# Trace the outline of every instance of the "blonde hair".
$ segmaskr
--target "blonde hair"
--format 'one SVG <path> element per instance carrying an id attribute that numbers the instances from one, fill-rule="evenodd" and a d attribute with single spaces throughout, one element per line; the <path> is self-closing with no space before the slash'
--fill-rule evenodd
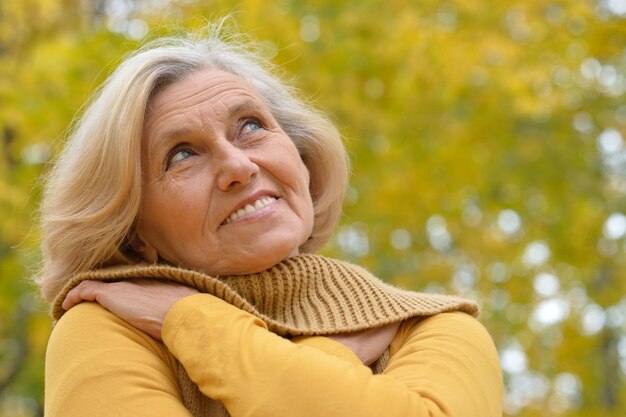
<path id="1" fill-rule="evenodd" d="M 44 299 L 51 301 L 69 278 L 79 272 L 107 265 L 137 262 L 128 252 L 128 237 L 137 221 L 142 196 L 141 167 L 141 139 L 146 109 L 152 97 L 166 86 L 205 68 L 215 68 L 234 74 L 252 85 L 265 101 L 277 121 L 294 142 L 310 172 L 310 187 L 315 213 L 312 237 L 299 249 L 303 252 L 314 252 L 328 240 L 338 220 L 348 176 L 347 156 L 338 131 L 324 115 L 299 99 L 295 89 L 279 79 L 271 65 L 253 50 L 250 42 L 240 40 L 240 35 L 227 35 L 220 22 L 210 30 L 208 35 L 198 39 L 188 35 L 154 40 L 131 55 L 114 71 L 94 95 L 87 109 L 70 131 L 67 143 L 47 179 L 41 210 L 43 264 L 38 279 Z"/>

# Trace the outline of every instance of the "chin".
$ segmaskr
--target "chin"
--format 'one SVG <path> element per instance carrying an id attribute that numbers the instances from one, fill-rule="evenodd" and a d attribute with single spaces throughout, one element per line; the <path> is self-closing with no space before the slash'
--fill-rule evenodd
<path id="1" fill-rule="evenodd" d="M 240 274 L 245 274 L 258 273 L 266 270 L 278 264 L 284 260 L 291 257 L 300 254 L 296 247 L 295 251 L 288 253 L 280 253 L 282 254 L 274 253 L 267 256 L 263 256 L 261 261 L 257 263 L 252 261 L 250 266 L 252 267 L 247 270 Z"/>
<path id="2" fill-rule="evenodd" d="M 238 275 L 242 275 L 262 272 L 270 268 L 284 260 L 290 257 L 299 255 L 299 248 L 301 244 L 292 242 L 288 244 L 278 246 L 274 246 L 263 251 L 251 251 L 240 259 L 234 260 L 234 262 L 238 265 L 229 272 L 228 270 L 227 273 Z M 229 269 L 226 265 L 224 269 Z"/>

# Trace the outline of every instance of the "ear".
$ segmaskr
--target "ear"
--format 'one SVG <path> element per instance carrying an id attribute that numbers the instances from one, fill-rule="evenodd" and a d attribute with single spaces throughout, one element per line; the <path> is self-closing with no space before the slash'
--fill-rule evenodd
<path id="1" fill-rule="evenodd" d="M 145 239 L 141 236 L 139 231 L 133 231 L 129 237 L 130 247 L 145 261 L 149 263 L 157 263 L 159 256 L 158 252 L 154 246 L 153 246 Z"/>

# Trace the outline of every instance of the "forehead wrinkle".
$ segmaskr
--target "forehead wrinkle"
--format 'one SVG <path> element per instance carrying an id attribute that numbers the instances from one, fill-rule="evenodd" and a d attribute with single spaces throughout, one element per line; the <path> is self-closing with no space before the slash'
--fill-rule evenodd
<path id="1" fill-rule="evenodd" d="M 250 110 L 269 112 L 263 100 L 259 98 L 255 91 L 244 79 L 228 79 L 223 82 L 215 83 L 216 74 L 210 74 L 200 82 L 194 84 L 193 88 L 175 83 L 158 94 L 149 105 L 144 132 L 157 128 L 164 118 L 169 124 L 168 116 L 186 108 L 188 112 L 182 117 L 183 121 L 182 125 L 172 127 L 157 135 L 156 140 L 149 141 L 148 155 L 150 159 L 158 154 L 159 149 L 171 141 L 192 133 L 194 122 L 200 121 L 199 130 L 204 131 L 211 131 L 213 127 L 212 123 L 218 118 L 223 118 L 224 113 L 228 118 Z M 206 117 L 204 110 L 212 111 L 216 117 Z M 190 111 L 196 112 L 197 119 L 188 113 Z"/>
<path id="2" fill-rule="evenodd" d="M 215 94 L 213 100 L 215 104 L 219 103 L 222 107 L 230 115 L 238 113 L 243 106 L 259 106 L 259 99 L 254 92 L 249 89 L 238 86 L 234 88 L 228 88 L 228 86 L 224 85 L 224 89 Z"/>
<path id="3" fill-rule="evenodd" d="M 214 98 L 215 99 L 213 105 L 213 110 L 215 114 L 217 117 L 221 117 L 225 114 L 228 115 L 228 106 L 224 101 L 228 98 L 226 92 L 225 92 Z"/>
<path id="4" fill-rule="evenodd" d="M 155 119 L 150 120 L 146 125 L 147 130 L 157 130 L 157 135 L 153 144 L 155 145 L 190 134 L 194 131 L 194 125 L 198 124 L 197 121 L 200 121 L 199 130 L 205 131 L 210 125 L 205 124 L 206 118 L 203 116 L 201 107 L 197 105 L 187 106 L 186 111 L 177 117 L 177 112 L 182 108 L 175 108 L 169 109 L 163 114 L 161 114 Z M 174 115 L 173 127 L 166 126 L 162 131 L 158 126 L 164 123 L 172 124 L 171 117 L 167 117 L 172 114 Z M 152 115 L 154 118 L 154 111 Z"/>
<path id="5" fill-rule="evenodd" d="M 211 110 L 219 117 L 235 115 L 249 109 L 265 110 L 263 105 L 255 95 L 249 90 L 242 88 L 230 88 L 226 85 L 219 85 L 225 89 L 215 94 L 210 93 L 211 88 L 198 91 L 183 98 L 176 100 L 176 107 L 171 108 L 166 110 L 164 114 L 159 115 L 159 119 L 167 118 L 169 114 L 174 113 L 184 107 L 197 112 L 198 119 L 204 126 L 209 118 L 204 115 L 204 105 L 211 106 L 206 110 Z M 181 128 L 178 127 L 170 129 L 159 135 L 161 137 L 175 136 L 180 132 L 185 130 L 185 127 Z M 193 99 L 204 94 L 211 95 L 208 99 L 193 100 L 195 102 L 186 106 L 185 102 Z M 150 110 L 152 116 L 158 111 L 158 107 L 163 107 L 158 105 Z M 185 118 L 185 124 L 194 119 L 188 115 Z M 165 103 L 165 105 L 170 104 L 171 100 Z M 148 123 L 149 126 L 154 123 Z"/>

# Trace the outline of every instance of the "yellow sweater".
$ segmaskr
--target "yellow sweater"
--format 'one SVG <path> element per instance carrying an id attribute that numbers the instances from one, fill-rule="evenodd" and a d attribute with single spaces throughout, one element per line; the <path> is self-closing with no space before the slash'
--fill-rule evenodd
<path id="1" fill-rule="evenodd" d="M 142 416 L 191 417 L 190 413 L 182 404 L 177 381 L 177 359 L 183 364 L 203 393 L 224 403 L 232 417 L 327 417 L 401 417 L 440 416 L 501 417 L 502 382 L 497 354 L 490 337 L 476 319 L 462 312 L 444 313 L 424 319 L 411 319 L 404 321 L 390 346 L 390 361 L 382 375 L 374 375 L 347 347 L 322 336 L 305 336 L 289 340 L 270 332 L 261 320 L 209 294 L 198 294 L 179 300 L 167 315 L 162 332 L 164 343 L 158 342 L 94 303 L 84 303 L 70 310 L 56 326 L 49 342 L 46 365 L 46 393 L 45 416 L 50 417 Z"/>
<path id="2" fill-rule="evenodd" d="M 287 259 L 265 271 L 247 276 L 213 277 L 185 269 L 160 265 L 133 265 L 90 271 L 74 276 L 57 295 L 52 310 L 58 322 L 49 343 L 46 373 L 46 417 L 99 416 L 226 416 L 236 417 L 285 416 L 499 416 L 501 412 L 501 376 L 493 343 L 481 325 L 471 316 L 477 313 L 477 305 L 467 300 L 439 295 L 412 293 L 387 285 L 356 265 L 313 255 L 301 255 Z M 105 280 L 132 279 L 136 277 L 168 280 L 192 286 L 205 293 L 181 299 L 168 313 L 162 331 L 164 343 L 160 343 L 95 304 L 82 303 L 65 314 L 60 304 L 69 290 L 85 279 Z M 374 375 L 347 347 L 322 335 L 371 328 L 398 321 L 403 322 L 378 368 L 386 367 L 382 373 Z"/>

